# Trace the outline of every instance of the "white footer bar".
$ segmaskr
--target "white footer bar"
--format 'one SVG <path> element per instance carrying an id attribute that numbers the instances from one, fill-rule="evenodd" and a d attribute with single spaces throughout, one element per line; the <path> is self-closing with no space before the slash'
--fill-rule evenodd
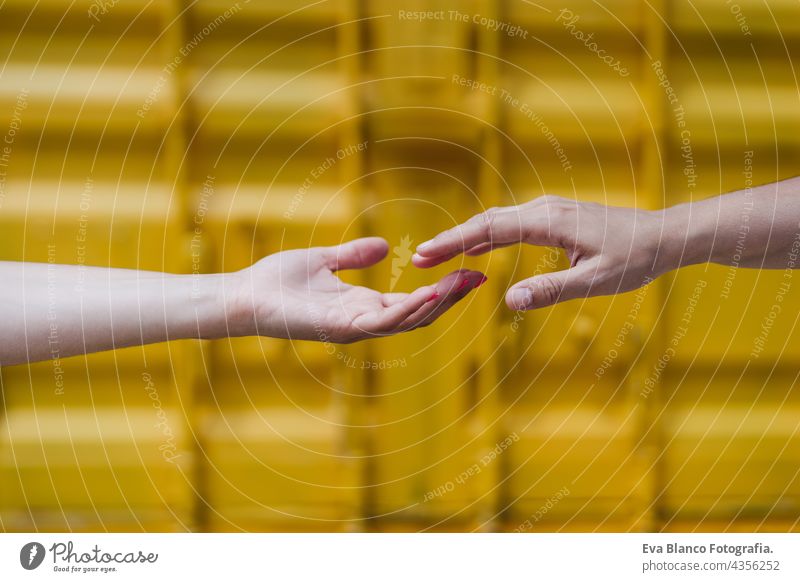
<path id="1" fill-rule="evenodd" d="M 0 534 L 0 580 L 161 580 L 173 576 L 198 576 L 199 581 L 221 576 L 233 580 L 323 580 L 420 582 L 430 580 L 464 581 L 517 580 L 739 580 L 800 581 L 800 534 L 589 534 Z"/>

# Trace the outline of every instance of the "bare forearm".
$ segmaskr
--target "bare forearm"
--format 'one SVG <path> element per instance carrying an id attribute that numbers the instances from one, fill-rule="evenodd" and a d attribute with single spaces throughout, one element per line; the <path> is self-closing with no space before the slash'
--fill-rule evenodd
<path id="1" fill-rule="evenodd" d="M 11 365 L 168 340 L 253 335 L 343 343 L 409 331 L 426 326 L 487 279 L 480 272 L 460 269 L 446 276 L 432 286 L 425 285 L 409 293 L 383 293 L 364 287 L 348 285 L 334 274 L 341 269 L 364 269 L 382 260 L 389 250 L 388 242 L 378 237 L 367 237 L 332 246 L 286 251 L 265 257 L 242 271 L 199 276 L 47 264 L 0 262 L 0 365 Z"/>
<path id="2" fill-rule="evenodd" d="M 678 267 L 706 262 L 757 268 L 785 268 L 790 265 L 790 255 L 797 246 L 796 238 L 800 233 L 800 177 L 728 194 L 699 202 L 674 206 L 663 211 L 664 226 L 659 261 L 663 266 L 662 271 L 668 271 Z"/>
<path id="3" fill-rule="evenodd" d="M 222 275 L 205 275 L 196 277 L 153 272 L 81 267 L 62 265 L 12 262 L 0 264 L 0 365 L 9 365 L 175 339 L 219 337 L 226 334 L 226 315 L 223 301 L 224 283 Z"/>

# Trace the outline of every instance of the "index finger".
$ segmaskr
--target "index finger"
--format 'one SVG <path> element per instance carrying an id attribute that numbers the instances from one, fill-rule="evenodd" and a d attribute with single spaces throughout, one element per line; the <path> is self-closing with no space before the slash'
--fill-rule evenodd
<path id="1" fill-rule="evenodd" d="M 419 267 L 430 267 L 450 259 L 481 244 L 500 245 L 507 245 L 522 241 L 526 237 L 527 227 L 518 206 L 499 208 L 492 208 L 473 217 L 464 223 L 441 233 L 431 240 L 419 245 L 413 258 L 414 264 Z"/>

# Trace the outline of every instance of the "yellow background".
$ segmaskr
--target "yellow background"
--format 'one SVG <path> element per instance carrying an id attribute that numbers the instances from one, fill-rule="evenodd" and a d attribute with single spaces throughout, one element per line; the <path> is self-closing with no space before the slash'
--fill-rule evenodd
<path id="1" fill-rule="evenodd" d="M 754 185 L 796 175 L 800 150 L 800 100 L 794 62 L 800 42 L 800 5 L 792 0 L 606 2 L 286 0 L 118 1 L 6 0 L 0 11 L 0 136 L 17 124 L 0 200 L 0 259 L 36 261 L 60 262 L 180 272 L 234 270 L 280 249 L 330 244 L 367 234 L 384 236 L 401 257 L 404 236 L 414 245 L 490 206 L 514 204 L 549 192 L 583 200 L 653 209 L 746 186 L 745 157 L 752 151 Z M 700 265 L 663 278 L 642 292 L 569 303 L 515 318 L 501 300 L 510 282 L 557 267 L 546 249 L 512 248 L 478 259 L 459 259 L 430 273 L 403 266 L 396 290 L 406 290 L 462 265 L 486 270 L 490 282 L 431 328 L 391 339 L 341 347 L 253 338 L 208 342 L 177 342 L 65 360 L 63 393 L 57 393 L 53 362 L 3 369 L 0 426 L 0 529 L 122 531 L 709 530 L 800 530 L 800 393 L 798 381 L 800 284 L 793 282 L 759 358 L 750 355 L 784 275 Z M 675 113 L 652 66 L 658 60 L 684 112 L 697 185 L 689 186 Z M 682 322 L 697 283 L 705 284 L 689 323 L 653 392 L 641 391 Z M 542 130 L 521 111 L 522 102 L 538 115 L 562 146 L 572 168 L 565 171 Z M 346 278 L 389 289 L 392 254 L 381 266 Z M 630 75 L 620 76 L 570 31 L 580 30 L 626 67 Z M 366 142 L 366 149 L 315 171 L 340 149 Z M 164 459 L 164 417 L 177 450 L 175 463 Z M 516 37 L 482 24 L 481 16 L 520 27 Z M 443 10 L 444 18 L 415 21 L 399 12 Z M 497 90 L 472 90 L 453 81 L 453 74 Z M 480 459 L 507 437 L 514 443 L 485 463 Z M 563 7 L 579 17 L 572 29 L 564 27 Z"/>

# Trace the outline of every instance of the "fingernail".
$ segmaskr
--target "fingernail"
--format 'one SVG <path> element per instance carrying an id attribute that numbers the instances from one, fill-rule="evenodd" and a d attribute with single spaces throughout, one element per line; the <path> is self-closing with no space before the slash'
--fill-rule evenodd
<path id="1" fill-rule="evenodd" d="M 530 289 L 522 288 L 510 290 L 509 298 L 516 309 L 521 310 L 527 309 L 532 304 L 533 298 L 533 294 Z"/>
<path id="2" fill-rule="evenodd" d="M 434 300 L 440 297 L 440 295 L 438 292 L 434 292 L 429 298 L 426 302 L 429 302 Z"/>
<path id="3" fill-rule="evenodd" d="M 488 279 L 488 277 L 484 276 L 482 276 L 480 280 L 475 284 L 473 288 L 477 288 L 484 284 Z"/>
<path id="4" fill-rule="evenodd" d="M 431 245 L 432 241 L 433 240 L 429 240 L 422 243 L 418 245 L 416 250 L 419 251 L 423 251 Z"/>

